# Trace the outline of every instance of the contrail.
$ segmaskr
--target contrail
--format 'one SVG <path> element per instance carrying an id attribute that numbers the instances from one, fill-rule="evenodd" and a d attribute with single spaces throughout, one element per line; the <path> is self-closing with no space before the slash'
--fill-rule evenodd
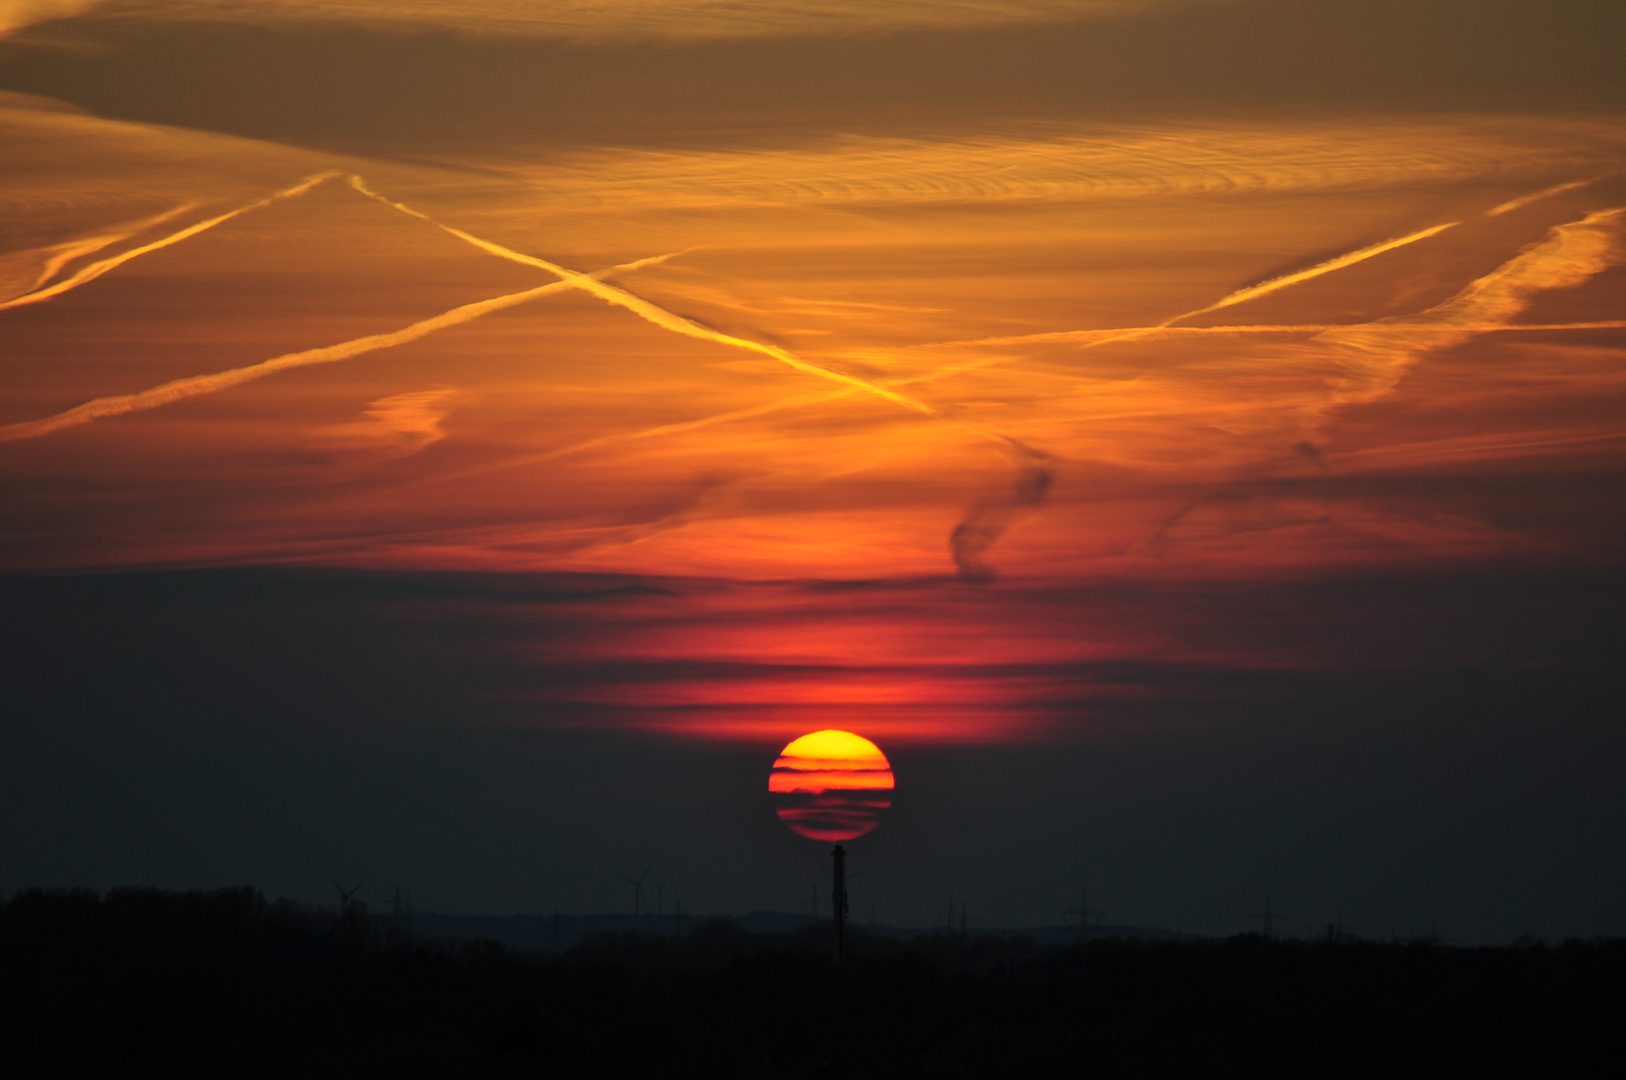
<path id="1" fill-rule="evenodd" d="M 345 360 L 365 353 L 406 344 L 443 329 L 465 323 L 491 313 L 549 295 L 580 287 L 576 281 L 558 281 L 527 290 L 465 305 L 389 333 L 366 336 L 334 345 L 286 354 L 250 366 L 176 380 L 137 393 L 99 398 L 50 417 L 0 427 L 0 442 L 31 439 L 107 417 L 152 409 L 183 399 L 222 390 L 289 369 Z M 672 257 L 662 255 L 615 266 L 591 275 L 576 275 L 594 281 L 600 275 L 638 269 Z"/>
<path id="2" fill-rule="evenodd" d="M 540 463 L 569 456 L 601 446 L 678 434 L 720 424 L 753 418 L 786 409 L 838 400 L 854 393 L 850 388 L 815 394 L 801 395 L 723 413 L 631 431 L 600 436 L 541 454 L 504 462 L 459 474 L 463 477 L 473 473 Z"/>
<path id="3" fill-rule="evenodd" d="M 1252 300 L 1358 263 L 1395 249 L 1429 238 L 1461 223 L 1450 222 L 1429 227 L 1401 237 L 1387 240 L 1349 252 L 1302 270 L 1235 291 L 1207 306 L 1173 316 L 1153 326 L 1116 329 L 1044 332 L 1033 334 L 931 343 L 915 347 L 922 348 L 1014 344 L 1030 342 L 1069 340 L 1080 341 L 1087 347 L 1137 339 L 1165 331 L 1187 329 L 1174 327 L 1175 323 Z M 1202 331 L 1210 328 L 1188 328 Z"/>
<path id="4" fill-rule="evenodd" d="M 54 252 L 42 267 L 34 281 L 17 295 L 28 295 L 44 285 L 67 263 L 133 237 L 195 208 L 199 204 L 189 201 L 162 213 L 124 225 L 119 231 L 53 245 L 36 250 L 44 252 Z"/>
<path id="5" fill-rule="evenodd" d="M 1004 497 L 987 499 L 974 505 L 950 536 L 950 548 L 962 577 L 968 580 L 989 581 L 994 574 L 982 556 L 1018 518 L 1041 503 L 1053 479 L 1049 456 L 1011 437 L 952 418 L 920 400 L 875 383 L 811 363 L 782 348 L 730 335 L 676 314 L 620 288 L 584 276 L 552 262 L 524 254 L 444 224 L 404 204 L 391 200 L 369 188 L 361 177 L 353 175 L 347 180 L 357 191 L 437 227 L 491 254 L 549 271 L 612 304 L 626 308 L 657 326 L 690 337 L 751 351 L 773 358 L 797 371 L 833 381 L 845 387 L 871 394 L 932 418 L 944 421 L 998 443 L 1018 469 L 1013 491 Z"/>
<path id="6" fill-rule="evenodd" d="M 45 288 L 38 289 L 0 304 L 0 311 L 46 301 L 89 282 L 142 255 L 173 245 L 239 216 L 282 199 L 296 197 L 341 174 L 335 172 L 327 172 L 308 177 L 295 185 L 215 217 L 199 222 L 159 239 L 85 266 L 73 275 Z"/>
<path id="7" fill-rule="evenodd" d="M 1337 406 L 1371 402 L 1389 393 L 1425 353 L 1449 348 L 1482 333 L 1588 329 L 1626 329 L 1626 320 L 1553 324 L 1518 324 L 1507 321 L 1526 309 L 1535 295 L 1549 290 L 1576 286 L 1623 261 L 1617 232 L 1626 215 L 1626 206 L 1596 212 L 1551 228 L 1540 242 L 1531 244 L 1487 274 L 1474 280 L 1446 301 L 1418 313 L 1362 323 L 1330 327 L 1311 340 L 1342 353 L 1343 377 L 1329 381 L 1332 391 L 1324 402 L 1307 412 L 1307 427 Z M 1205 500 L 1201 498 L 1162 523 L 1146 543 L 1154 543 Z"/>
<path id="8" fill-rule="evenodd" d="M 984 339 L 973 342 L 949 342 L 907 347 L 914 348 L 931 348 L 961 345 L 994 345 L 1057 341 L 1077 341 L 1089 344 L 1102 344 L 1125 339 L 1128 334 L 1137 339 L 1150 336 L 1270 335 L 1317 334 L 1363 324 L 1311 323 L 1307 324 L 1241 324 L 1192 327 L 1161 325 L 1127 328 L 1067 331 Z M 1537 330 L 1549 331 L 1614 329 L 1626 326 L 1626 320 L 1602 320 L 1579 322 L 1530 324 L 1489 323 L 1473 327 L 1474 332 L 1486 333 L 1502 331 Z M 927 377 L 921 376 L 899 382 L 925 381 Z"/>
<path id="9" fill-rule="evenodd" d="M 1345 357 L 1345 376 L 1331 404 L 1367 401 L 1390 391 L 1421 354 L 1454 345 L 1488 328 L 1509 332 L 1540 328 L 1511 323 L 1537 293 L 1580 284 L 1622 260 L 1622 252 L 1617 235 L 1620 223 L 1626 219 L 1626 206 L 1599 211 L 1549 229 L 1544 239 L 1529 246 L 1491 272 L 1471 282 L 1451 298 L 1421 313 L 1332 328 L 1313 339 L 1337 347 Z M 1560 324 L 1566 329 L 1590 328 L 1613 329 L 1617 321 L 1611 320 L 1604 325 Z"/>
<path id="10" fill-rule="evenodd" d="M 593 279 L 546 260 L 524 254 L 442 223 L 404 204 L 390 199 L 370 189 L 359 176 L 350 176 L 349 182 L 357 191 L 428 223 L 479 248 L 502 258 L 543 269 L 577 285 L 606 302 L 625 308 L 657 326 L 686 336 L 755 352 L 775 359 L 797 371 L 840 383 L 937 419 L 949 419 L 928 404 L 863 379 L 811 363 L 782 348 L 730 335 L 673 313 L 627 291 Z"/>
<path id="11" fill-rule="evenodd" d="M 1461 222 L 1451 222 L 1429 227 L 1401 237 L 1380 242 L 1336 257 L 1302 270 L 1235 291 L 1211 305 L 1167 320 L 1163 326 L 1252 300 L 1294 285 L 1358 263 L 1395 249 L 1429 238 L 1455 226 Z"/>
<path id="12" fill-rule="evenodd" d="M 1562 183 L 1539 191 L 1514 198 L 1497 206 L 1486 212 L 1486 216 L 1499 216 L 1554 195 L 1588 186 L 1596 182 L 1598 177 Z"/>

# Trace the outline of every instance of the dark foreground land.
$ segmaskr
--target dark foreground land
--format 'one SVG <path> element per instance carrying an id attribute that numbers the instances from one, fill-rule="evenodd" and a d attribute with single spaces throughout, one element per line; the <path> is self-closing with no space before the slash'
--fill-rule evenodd
<path id="1" fill-rule="evenodd" d="M 923 938 L 907 943 L 854 935 L 845 967 L 836 972 L 820 933 L 750 935 L 714 922 L 679 938 L 601 936 L 551 958 L 482 943 L 416 940 L 357 910 L 343 917 L 240 889 L 205 894 L 123 889 L 109 894 L 22 892 L 0 907 L 0 1076 L 765 1078 L 1152 1077 L 1619 1076 L 1626 1046 L 1626 939 L 1472 948 L 1349 941 L 1303 944 L 1249 936 L 1202 942 L 1095 941 L 1082 946 L 1042 947 L 1006 939 Z"/>

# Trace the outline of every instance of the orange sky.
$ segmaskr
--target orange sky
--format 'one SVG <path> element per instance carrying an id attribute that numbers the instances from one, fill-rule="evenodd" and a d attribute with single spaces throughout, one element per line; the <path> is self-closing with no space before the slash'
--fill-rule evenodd
<path id="1" fill-rule="evenodd" d="M 1020 113 L 952 125 L 800 126 L 720 135 L 721 113 L 656 138 L 404 140 L 391 155 L 95 115 L 38 95 L 0 97 L 8 233 L 0 257 L 1 566 L 30 571 L 276 563 L 399 570 L 622 574 L 665 581 L 930 583 L 930 600 L 877 614 L 823 603 L 774 608 L 775 632 L 742 631 L 758 601 L 733 597 L 725 619 L 697 592 L 690 622 L 631 621 L 570 651 L 692 659 L 861 658 L 888 671 L 847 677 L 674 678 L 653 686 L 606 685 L 583 694 L 633 707 L 692 707 L 694 731 L 739 731 L 736 706 L 782 735 L 809 706 L 888 710 L 934 701 L 979 714 L 932 730 L 1015 732 L 1034 687 L 980 678 L 974 691 L 925 671 L 996 659 L 1012 639 L 1059 662 L 1209 648 L 1133 619 L 1088 633 L 1032 620 L 1022 599 L 987 617 L 1016 637 L 966 636 L 941 619 L 963 590 L 1294 581 L 1358 572 L 1612 563 L 1619 543 L 1596 501 L 1622 466 L 1626 142 L 1616 115 L 1591 110 L 1429 112 L 1368 108 L 1313 118 L 1282 111 L 1071 119 Z M 73 34 L 193 33 L 165 22 L 378 21 L 367 5 L 198 5 L 158 18 L 140 4 L 112 4 L 76 23 L 17 16 L 15 64 L 71 64 Z M 711 38 L 709 7 L 638 5 L 638 35 Z M 1101 15 L 1101 7 L 1011 3 L 953 9 L 993 26 Z M 491 40 L 570 37 L 577 29 L 514 23 L 514 4 L 478 7 Z M 818 34 L 802 4 L 763 9 L 784 23 L 721 35 Z M 1119 5 L 1112 18 L 1196 19 L 1203 5 Z M 885 18 L 931 22 L 927 6 L 900 4 Z M 1531 495 L 1554 475 L 1568 495 Z M 401 16 L 439 25 L 428 3 Z"/>
<path id="2" fill-rule="evenodd" d="M 1270 893 L 1281 910 L 1370 932 L 1431 922 L 1462 941 L 1622 932 L 1620 662 L 1626 575 L 1626 21 L 1614 0 L 0 0 L 0 653 L 8 657 L 0 730 L 0 886 L 244 883 L 317 901 L 339 880 L 414 885 L 427 909 L 617 911 L 643 867 L 690 911 L 794 910 L 824 885 L 810 846 L 777 820 L 763 774 L 797 735 L 842 729 L 882 745 L 899 786 L 849 797 L 838 830 L 889 802 L 883 826 L 853 845 L 854 911 L 925 927 L 952 901 L 983 927 L 1051 925 L 1084 887 L 1112 921 L 1232 934 Z"/>

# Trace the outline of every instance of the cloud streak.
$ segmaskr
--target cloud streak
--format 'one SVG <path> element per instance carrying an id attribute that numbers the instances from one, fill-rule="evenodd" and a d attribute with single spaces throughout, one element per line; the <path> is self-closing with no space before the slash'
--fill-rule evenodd
<path id="1" fill-rule="evenodd" d="M 45 302 L 88 283 L 139 257 L 174 245 L 247 213 L 285 199 L 298 197 L 339 174 L 335 172 L 325 172 L 308 177 L 296 184 L 248 204 L 189 226 L 161 238 L 87 265 L 68 277 L 50 285 L 0 303 L 0 311 Z"/>
<path id="2" fill-rule="evenodd" d="M 35 292 L 47 283 L 68 263 L 127 240 L 194 209 L 198 204 L 194 202 L 185 202 L 171 209 L 138 221 L 127 223 L 115 231 L 51 245 L 25 252 L 10 257 L 46 256 L 33 280 L 14 295 L 20 296 Z"/>
<path id="3" fill-rule="evenodd" d="M 358 175 L 347 181 L 359 192 L 431 224 L 491 254 L 546 270 L 611 304 L 625 308 L 654 325 L 682 335 L 764 355 L 791 368 L 882 399 L 996 442 L 1017 468 L 1012 490 L 1002 497 L 991 497 L 975 504 L 950 535 L 949 546 L 962 578 L 984 582 L 994 575 L 985 558 L 986 553 L 1019 517 L 1041 505 L 1053 479 L 1049 456 L 1009 436 L 960 421 L 915 398 L 879 384 L 809 362 L 786 349 L 727 334 L 671 312 L 625 290 L 536 257 L 526 255 L 442 223 L 402 203 L 393 201 L 371 189 Z"/>
<path id="4" fill-rule="evenodd" d="M 329 427 L 322 433 L 325 439 L 345 447 L 382 450 L 393 456 L 402 456 L 416 453 L 446 438 L 441 422 L 464 395 L 455 388 L 444 387 L 396 394 L 370 402 L 361 420 Z"/>
<path id="5" fill-rule="evenodd" d="M 1153 326 L 1073 331 L 1056 331 L 968 340 L 925 343 L 916 348 L 1023 344 L 1053 341 L 1073 341 L 1089 347 L 1134 340 L 1169 331 L 1192 330 L 1196 332 L 1299 332 L 1322 328 L 1308 326 L 1286 327 L 1269 326 L 1255 327 L 1179 328 L 1175 323 L 1253 300 L 1360 263 L 1393 250 L 1430 238 L 1461 223 L 1450 222 L 1428 227 L 1398 238 L 1386 240 L 1351 251 L 1302 270 L 1237 290 L 1210 305 L 1172 316 Z"/>
<path id="6" fill-rule="evenodd" d="M 1596 178 L 1561 183 L 1502 203 L 1487 212 L 1487 216 L 1499 216 L 1520 209 L 1543 199 L 1570 191 L 1584 188 L 1596 182 Z"/>
<path id="7" fill-rule="evenodd" d="M 153 409 L 184 399 L 223 390 L 286 370 L 347 360 L 360 355 L 413 342 L 434 333 L 520 304 L 580 287 L 577 280 L 566 280 L 461 306 L 393 332 L 362 337 L 334 345 L 287 354 L 241 368 L 180 379 L 133 394 L 99 398 L 49 417 L 0 427 L 0 443 L 36 438 L 100 419 Z M 668 254 L 618 265 L 593 274 L 572 276 L 596 281 L 600 275 L 634 270 L 666 260 Z"/>
<path id="8" fill-rule="evenodd" d="M 1525 309 L 1537 293 L 1578 285 L 1622 261 L 1618 233 L 1626 208 L 1615 208 L 1589 213 L 1583 218 L 1553 227 L 1542 239 L 1442 303 L 1418 314 L 1329 329 L 1313 340 L 1336 347 L 1345 357 L 1343 377 L 1338 382 L 1331 405 L 1369 401 L 1390 391 L 1421 354 L 1458 344 L 1486 328 L 1521 329 L 1509 321 Z"/>
<path id="9" fill-rule="evenodd" d="M 926 403 L 871 382 L 809 362 L 785 349 L 724 333 L 693 320 L 680 316 L 625 290 L 543 259 L 527 255 L 445 224 L 405 204 L 391 200 L 368 187 L 360 177 L 352 176 L 348 181 L 358 192 L 430 224 L 489 253 L 508 260 L 543 269 L 613 305 L 621 307 L 662 328 L 682 335 L 760 354 L 778 361 L 795 370 L 860 390 L 924 415 L 940 419 L 948 419 Z"/>
<path id="10" fill-rule="evenodd" d="M 1430 238 L 1461 223 L 1450 222 L 1428 227 L 1401 237 L 1387 240 L 1343 254 L 1308 268 L 1235 291 L 1211 305 L 1173 318 L 1160 325 L 1166 327 L 1174 323 L 1253 300 L 1292 286 L 1354 265 L 1390 251 Z"/>
<path id="11" fill-rule="evenodd" d="M 916 26 L 968 26 L 1075 21 L 1079 19 L 1128 16 L 1214 0 L 761 0 L 747 5 L 720 0 L 577 0 L 567 3 L 514 0 L 166 0 L 120 0 L 115 11 L 154 19 L 252 22 L 264 24 L 337 21 L 366 24 L 427 25 L 465 32 L 597 40 L 637 38 L 726 39 L 797 33 L 839 33 Z M 77 6 L 88 7 L 97 0 L 78 0 Z M 57 0 L 65 7 L 76 0 Z"/>
<path id="12" fill-rule="evenodd" d="M 103 4 L 107 0 L 0 0 L 0 38 L 28 26 L 81 14 Z"/>

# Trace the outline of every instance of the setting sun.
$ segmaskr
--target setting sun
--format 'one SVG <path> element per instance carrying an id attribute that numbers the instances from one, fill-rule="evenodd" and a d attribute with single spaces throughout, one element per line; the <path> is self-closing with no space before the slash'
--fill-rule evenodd
<path id="1" fill-rule="evenodd" d="M 813 840 L 836 842 L 858 838 L 873 829 L 878 822 L 878 812 L 889 807 L 895 782 L 888 759 L 874 743 L 853 733 L 831 729 L 805 734 L 786 746 L 774 764 L 769 783 L 779 817 L 794 831 Z"/>

